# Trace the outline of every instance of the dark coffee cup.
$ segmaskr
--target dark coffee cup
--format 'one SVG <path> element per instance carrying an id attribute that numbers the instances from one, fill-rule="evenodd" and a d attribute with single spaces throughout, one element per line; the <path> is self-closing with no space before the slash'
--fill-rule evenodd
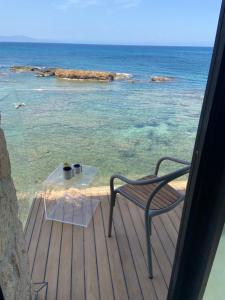
<path id="1" fill-rule="evenodd" d="M 71 167 L 69 166 L 65 166 L 64 168 L 63 166 L 64 179 L 68 180 L 72 178 L 73 176 L 73 171 Z"/>
<path id="2" fill-rule="evenodd" d="M 75 164 L 73 165 L 74 175 L 76 174 L 80 174 L 82 172 L 82 168 L 81 164 Z"/>

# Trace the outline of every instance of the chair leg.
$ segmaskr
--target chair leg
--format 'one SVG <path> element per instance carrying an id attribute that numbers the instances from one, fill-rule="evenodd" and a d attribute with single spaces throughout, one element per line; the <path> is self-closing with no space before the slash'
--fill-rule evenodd
<path id="1" fill-rule="evenodd" d="M 113 192 L 111 193 L 110 206 L 109 222 L 108 227 L 108 237 L 111 237 L 112 226 L 113 214 L 113 210 L 115 205 L 116 193 Z"/>
<path id="2" fill-rule="evenodd" d="M 145 222 L 146 236 L 147 252 L 148 266 L 149 278 L 152 279 L 153 277 L 152 265 L 152 261 L 151 244 L 151 225 L 152 219 L 146 212 L 145 217 Z"/>

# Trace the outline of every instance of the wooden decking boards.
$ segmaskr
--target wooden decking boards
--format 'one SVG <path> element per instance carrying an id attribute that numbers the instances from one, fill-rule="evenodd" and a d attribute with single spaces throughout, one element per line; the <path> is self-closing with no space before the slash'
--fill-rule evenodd
<path id="1" fill-rule="evenodd" d="M 169 213 L 153 218 L 152 242 L 153 254 L 153 264 L 154 280 L 149 280 L 147 270 L 147 256 L 145 242 L 144 219 L 142 210 L 120 196 L 115 206 L 112 238 L 107 238 L 107 232 L 109 205 L 109 195 L 106 193 L 97 195 L 101 201 L 87 229 L 80 227 L 45 220 L 43 198 L 35 199 L 32 205 L 25 230 L 25 236 L 30 262 L 30 267 L 33 282 L 48 281 L 48 290 L 43 289 L 40 294 L 40 299 L 56 300 L 108 300 L 115 299 L 119 300 L 132 299 L 162 300 L 166 299 L 174 257 L 181 215 L 182 204 Z"/>

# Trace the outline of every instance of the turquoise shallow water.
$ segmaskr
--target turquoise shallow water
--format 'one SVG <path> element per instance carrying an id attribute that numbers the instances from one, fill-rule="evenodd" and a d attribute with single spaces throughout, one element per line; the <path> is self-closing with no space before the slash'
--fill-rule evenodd
<path id="1" fill-rule="evenodd" d="M 13 176 L 20 200 L 21 208 L 21 217 L 25 220 L 29 206 L 28 196 L 38 190 L 42 181 L 61 161 L 78 162 L 96 166 L 100 169 L 93 185 L 108 185 L 109 176 L 115 172 L 120 172 L 130 177 L 138 177 L 151 172 L 157 159 L 165 155 L 169 155 L 187 159 L 191 158 L 208 71 L 211 55 L 211 48 L 164 47 L 106 46 L 46 44 L 16 44 L 0 43 L 0 107 L 2 114 L 2 125 L 5 129 L 12 165 Z M 100 70 L 128 73 L 132 76 L 132 80 L 116 81 L 110 83 L 66 81 L 53 78 L 38 78 L 30 74 L 9 72 L 9 66 L 16 65 L 56 66 L 70 68 Z M 171 83 L 151 83 L 149 79 L 154 75 L 166 75 L 176 78 Z M 23 102 L 27 105 L 20 110 L 15 110 L 15 103 Z M 166 165 L 162 172 L 170 170 Z"/>

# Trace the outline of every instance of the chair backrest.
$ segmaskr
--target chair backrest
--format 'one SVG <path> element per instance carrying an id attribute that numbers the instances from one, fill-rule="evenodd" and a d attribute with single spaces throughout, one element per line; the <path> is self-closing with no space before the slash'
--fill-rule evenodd
<path id="1" fill-rule="evenodd" d="M 147 204 L 145 209 L 146 211 L 151 210 L 151 205 L 153 202 L 155 197 L 157 197 L 157 195 L 163 188 L 165 191 L 165 199 L 163 205 L 162 203 L 162 208 L 154 209 L 154 215 L 159 214 L 165 212 L 166 212 L 172 209 L 176 206 L 184 199 L 185 195 L 181 195 L 173 189 L 167 184 L 174 180 L 190 172 L 190 165 L 189 165 L 166 175 L 157 178 L 157 185 L 150 194 L 149 197 Z M 169 196 L 171 200 L 170 202 L 169 200 Z M 163 202 L 163 199 L 161 199 L 161 202 Z"/>

